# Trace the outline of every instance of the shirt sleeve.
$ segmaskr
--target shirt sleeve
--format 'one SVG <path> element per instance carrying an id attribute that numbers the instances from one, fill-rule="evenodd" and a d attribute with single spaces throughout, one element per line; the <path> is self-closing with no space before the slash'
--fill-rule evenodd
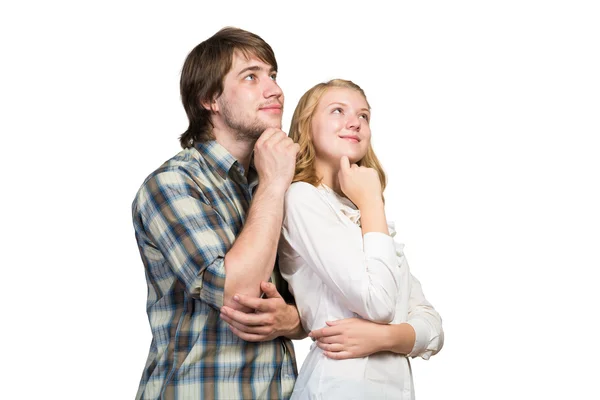
<path id="1" fill-rule="evenodd" d="M 390 322 L 394 317 L 396 300 L 400 275 L 396 259 L 393 239 L 384 233 L 372 232 L 364 235 L 362 248 L 358 246 L 355 234 L 343 222 L 329 203 L 319 193 L 317 188 L 305 183 L 296 183 L 290 187 L 286 195 L 284 222 L 282 229 L 282 236 L 324 283 L 345 305 L 348 309 L 369 320 L 384 323 Z"/>
<path id="2" fill-rule="evenodd" d="M 411 288 L 409 300 L 408 323 L 415 329 L 415 343 L 409 356 L 413 358 L 419 356 L 426 360 L 441 350 L 444 340 L 444 336 L 441 317 L 424 296 L 420 282 L 410 273 L 410 282 Z"/>
<path id="3" fill-rule="evenodd" d="M 197 184 L 182 170 L 175 169 L 161 172 L 147 180 L 138 194 L 138 204 L 137 213 L 146 236 L 165 258 L 167 270 L 163 271 L 154 271 L 160 274 L 172 273 L 180 280 L 193 298 L 200 299 L 216 309 L 222 308 L 225 279 L 224 259 L 226 243 L 231 240 L 223 228 L 224 222 L 221 217 L 208 203 Z"/>

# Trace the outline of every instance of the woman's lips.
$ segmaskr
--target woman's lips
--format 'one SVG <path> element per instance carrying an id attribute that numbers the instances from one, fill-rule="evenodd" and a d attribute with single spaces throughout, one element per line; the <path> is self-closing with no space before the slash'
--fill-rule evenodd
<path id="1" fill-rule="evenodd" d="M 358 137 L 352 136 L 340 136 L 340 138 L 350 142 L 353 143 L 358 143 L 360 141 Z"/>

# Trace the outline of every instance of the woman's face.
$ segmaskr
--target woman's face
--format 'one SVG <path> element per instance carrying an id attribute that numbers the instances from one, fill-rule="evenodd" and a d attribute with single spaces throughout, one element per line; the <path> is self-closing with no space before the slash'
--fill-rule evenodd
<path id="1" fill-rule="evenodd" d="M 339 167 L 340 157 L 347 155 L 351 163 L 358 163 L 366 154 L 370 144 L 371 133 L 369 124 L 370 114 L 368 103 L 361 93 L 353 89 L 335 87 L 327 90 L 321 98 L 315 110 L 312 120 L 312 140 L 315 150 L 317 160 L 322 163 L 326 163 L 334 167 Z"/>

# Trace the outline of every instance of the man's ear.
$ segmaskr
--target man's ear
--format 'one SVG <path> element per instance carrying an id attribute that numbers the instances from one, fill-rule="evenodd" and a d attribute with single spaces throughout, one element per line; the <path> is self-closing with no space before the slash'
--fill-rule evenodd
<path id="1" fill-rule="evenodd" d="M 201 101 L 201 106 L 205 109 L 216 113 L 217 112 L 219 111 L 219 107 L 217 102 L 216 99 L 211 100 L 213 101 Z"/>

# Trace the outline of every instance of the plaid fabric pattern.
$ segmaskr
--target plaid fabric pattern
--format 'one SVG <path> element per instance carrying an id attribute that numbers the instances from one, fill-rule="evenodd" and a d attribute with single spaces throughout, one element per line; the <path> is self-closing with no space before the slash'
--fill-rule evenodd
<path id="1" fill-rule="evenodd" d="M 150 175 L 139 189 L 132 206 L 133 220 L 137 242 L 145 270 L 148 289 L 147 311 L 153 337 L 136 399 L 289 399 L 297 374 L 295 355 L 290 340 L 282 337 L 269 342 L 253 343 L 243 341 L 233 334 L 219 316 L 219 310 L 222 306 L 225 279 L 224 258 L 242 228 L 257 182 L 257 172 L 251 167 L 246 180 L 243 168 L 232 155 L 215 141 L 210 141 L 182 151 Z M 276 284 L 282 281 L 276 268 L 273 279 Z"/>

